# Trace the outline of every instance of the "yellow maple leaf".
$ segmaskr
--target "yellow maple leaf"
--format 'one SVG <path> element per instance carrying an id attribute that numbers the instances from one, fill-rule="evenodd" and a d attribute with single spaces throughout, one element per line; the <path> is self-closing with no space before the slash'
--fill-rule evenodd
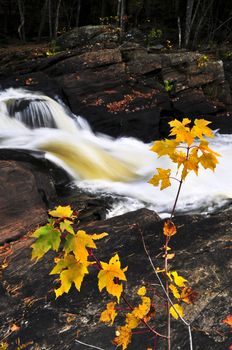
<path id="1" fill-rule="evenodd" d="M 185 282 L 187 282 L 187 280 L 181 276 L 175 271 L 169 271 L 171 272 L 167 272 L 167 275 L 172 282 L 173 280 L 175 284 L 179 287 L 185 287 Z"/>
<path id="2" fill-rule="evenodd" d="M 107 304 L 106 309 L 101 313 L 100 320 L 101 321 L 105 323 L 110 323 L 108 324 L 113 325 L 116 315 L 117 317 L 117 312 L 115 310 L 115 302 L 111 302 Z"/>
<path id="3" fill-rule="evenodd" d="M 204 141 L 202 141 L 199 146 L 198 148 L 202 153 L 203 154 L 199 157 L 199 161 L 204 168 L 207 169 L 211 169 L 213 172 L 218 162 L 217 157 L 221 155 L 219 154 L 208 147 L 208 142 Z"/>
<path id="4" fill-rule="evenodd" d="M 128 328 L 132 329 L 137 328 L 141 320 L 138 318 L 132 313 L 127 313 L 126 316 L 126 324 L 128 327 Z"/>
<path id="5" fill-rule="evenodd" d="M 185 286 L 185 282 L 187 282 L 187 280 L 181 276 L 179 275 L 178 274 L 176 271 L 172 271 L 174 272 L 171 272 L 171 274 L 173 278 L 176 285 L 180 287 L 184 287 Z"/>
<path id="6" fill-rule="evenodd" d="M 192 128 L 191 133 L 193 134 L 194 138 L 196 137 L 202 140 L 206 139 L 202 136 L 204 135 L 211 138 L 214 137 L 213 131 L 206 125 L 209 125 L 211 122 L 208 121 L 203 119 L 195 119 L 194 121 L 194 125 Z"/>
<path id="7" fill-rule="evenodd" d="M 136 307 L 134 309 L 132 312 L 133 315 L 139 319 L 143 319 L 148 313 L 150 310 L 151 305 L 151 301 L 149 297 L 143 296 L 142 298 L 141 296 L 142 302 L 142 304 L 140 304 Z"/>
<path id="8" fill-rule="evenodd" d="M 198 174 L 200 158 L 199 156 L 198 158 L 198 149 L 194 149 L 196 148 L 192 149 L 187 158 L 183 160 L 181 165 L 183 165 L 183 167 L 181 175 L 181 179 L 184 180 L 190 171 L 194 171 L 197 176 Z"/>
<path id="9" fill-rule="evenodd" d="M 146 292 L 146 288 L 147 287 L 143 286 L 139 288 L 137 292 L 138 295 L 141 296 L 145 296 Z"/>
<path id="10" fill-rule="evenodd" d="M 185 153 L 182 151 L 176 151 L 172 153 L 171 157 L 170 157 L 173 162 L 178 164 L 178 168 L 186 161 L 187 157 L 186 153 Z"/>
<path id="11" fill-rule="evenodd" d="M 59 206 L 54 210 L 49 211 L 49 215 L 53 216 L 51 217 L 62 218 L 75 218 L 75 215 L 73 215 L 73 209 L 72 211 L 70 205 L 67 206 Z"/>
<path id="12" fill-rule="evenodd" d="M 174 305 L 170 307 L 169 311 L 172 316 L 176 319 L 180 318 L 179 317 L 179 316 L 183 317 L 184 315 L 184 311 L 182 306 L 178 304 L 174 304 Z"/>
<path id="13" fill-rule="evenodd" d="M 170 283 L 169 288 L 172 292 L 173 296 L 177 299 L 181 298 L 180 297 L 180 294 L 177 288 L 177 287 L 172 284 L 171 285 Z"/>
<path id="14" fill-rule="evenodd" d="M 161 190 L 162 190 L 170 186 L 171 185 L 170 178 L 171 171 L 170 169 L 166 169 L 166 170 L 161 168 L 157 168 L 157 170 L 158 174 L 154 175 L 149 181 L 149 183 L 155 186 L 159 186 L 160 182 L 161 184 Z"/>
<path id="15" fill-rule="evenodd" d="M 116 332 L 116 336 L 113 341 L 114 344 L 118 347 L 118 346 L 122 346 L 122 350 L 124 350 L 127 348 L 131 341 L 132 333 L 131 329 L 127 326 L 122 326 L 118 327 Z"/>
<path id="16" fill-rule="evenodd" d="M 64 247 L 65 253 L 68 253 L 73 252 L 77 260 L 79 260 L 84 263 L 87 261 L 89 253 L 87 248 L 91 248 L 95 249 L 97 248 L 95 243 L 94 240 L 98 240 L 108 235 L 107 233 L 96 234 L 90 235 L 86 233 L 86 232 L 82 230 L 78 230 L 76 234 L 67 236 L 66 241 Z"/>
<path id="17" fill-rule="evenodd" d="M 123 290 L 123 288 L 122 284 L 116 283 L 115 283 L 114 279 L 122 281 L 126 281 L 126 277 L 124 272 L 128 269 L 127 268 L 121 269 L 121 265 L 118 254 L 115 255 L 115 256 L 110 259 L 109 263 L 101 262 L 101 265 L 102 269 L 98 274 L 98 285 L 100 292 L 104 288 L 106 288 L 107 292 L 112 295 L 117 297 L 118 302 L 119 302 L 121 294 Z"/>
<path id="18" fill-rule="evenodd" d="M 81 286 L 84 276 L 89 273 L 88 270 L 88 264 L 86 263 L 84 264 L 79 261 L 77 261 L 73 255 L 69 254 L 64 257 L 64 258 L 59 260 L 56 265 L 50 273 L 50 275 L 56 274 L 60 274 L 59 280 L 60 278 L 61 286 L 57 289 L 55 289 L 56 298 L 60 296 L 64 293 L 68 293 L 73 282 L 78 291 L 80 291 Z"/>
<path id="19" fill-rule="evenodd" d="M 178 144 L 179 143 L 175 141 L 177 140 L 173 140 L 165 139 L 166 140 L 157 141 L 156 140 L 150 149 L 150 150 L 156 153 L 157 153 L 158 157 L 164 156 L 167 155 L 171 158 L 174 153 L 176 152 L 176 148 Z"/>
<path id="20" fill-rule="evenodd" d="M 193 142 L 194 141 L 194 137 L 191 132 L 190 128 L 185 125 L 187 125 L 191 123 L 191 120 L 187 119 L 189 118 L 184 118 L 182 121 L 182 122 L 175 119 L 174 121 L 169 122 L 169 124 L 171 127 L 171 131 L 169 135 L 171 136 L 175 136 L 175 140 L 178 142 L 180 142 L 187 143 L 189 147 Z"/>
<path id="21" fill-rule="evenodd" d="M 210 144 L 206 141 L 201 141 L 199 147 L 198 145 L 198 149 L 202 151 L 202 153 L 207 152 L 214 154 L 216 156 L 220 156 L 220 154 L 214 151 L 208 146 Z"/>

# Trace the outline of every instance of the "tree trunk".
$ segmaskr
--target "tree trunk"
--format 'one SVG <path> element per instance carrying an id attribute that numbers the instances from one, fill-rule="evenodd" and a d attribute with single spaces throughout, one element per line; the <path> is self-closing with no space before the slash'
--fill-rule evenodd
<path id="1" fill-rule="evenodd" d="M 209 3 L 208 7 L 204 8 L 202 12 L 202 16 L 200 18 L 195 30 L 193 41 L 192 47 L 195 48 L 197 43 L 199 33 L 201 29 L 205 19 L 209 10 L 213 4 L 214 0 L 210 0 L 212 1 Z"/>
<path id="2" fill-rule="evenodd" d="M 178 29 L 178 48 L 180 49 L 182 45 L 182 38 L 181 23 L 179 15 L 177 19 Z"/>
<path id="3" fill-rule="evenodd" d="M 44 5 L 41 12 L 41 18 L 40 25 L 39 27 L 37 40 L 40 41 L 41 39 L 42 31 L 43 31 L 46 19 L 47 12 L 48 0 L 45 0 Z"/>
<path id="4" fill-rule="evenodd" d="M 61 0 L 58 0 L 58 4 L 57 4 L 55 16 L 54 29 L 54 37 L 56 40 L 57 36 L 59 21 L 59 16 L 60 8 Z"/>
<path id="5" fill-rule="evenodd" d="M 185 47 L 188 47 L 189 43 L 190 36 L 191 30 L 192 15 L 193 9 L 194 0 L 187 0 L 186 11 L 186 17 L 185 34 Z"/>
<path id="6" fill-rule="evenodd" d="M 125 1 L 127 0 L 121 0 L 120 16 L 120 33 L 121 39 L 124 34 L 125 32 Z"/>
<path id="7" fill-rule="evenodd" d="M 101 3 L 101 18 L 104 18 L 105 16 L 105 10 L 106 4 L 105 0 L 102 0 Z"/>
<path id="8" fill-rule="evenodd" d="M 77 1 L 77 5 L 76 20 L 76 27 L 80 26 L 79 25 L 80 14 L 81 4 L 81 0 L 79 0 Z"/>
<path id="9" fill-rule="evenodd" d="M 20 17 L 20 24 L 18 28 L 18 32 L 20 40 L 25 41 L 25 26 L 24 28 L 25 22 L 25 12 L 24 3 L 20 0 L 18 0 L 18 6 Z"/>
<path id="10" fill-rule="evenodd" d="M 49 25 L 49 35 L 51 41 L 53 37 L 52 26 L 52 22 L 51 7 L 51 0 L 48 0 L 48 9 Z"/>
<path id="11" fill-rule="evenodd" d="M 117 17 L 120 18 L 121 6 L 121 1 L 123 0 L 118 0 L 117 9 Z"/>
<path id="12" fill-rule="evenodd" d="M 150 19 L 151 15 L 151 0 L 144 0 L 144 4 L 146 19 Z"/>

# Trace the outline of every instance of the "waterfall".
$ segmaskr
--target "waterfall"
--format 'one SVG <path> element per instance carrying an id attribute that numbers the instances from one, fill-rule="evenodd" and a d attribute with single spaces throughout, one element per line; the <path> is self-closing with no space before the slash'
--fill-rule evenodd
<path id="1" fill-rule="evenodd" d="M 146 206 L 157 211 L 165 216 L 172 208 L 178 184 L 174 181 L 171 187 L 162 191 L 147 183 L 157 167 L 167 168 L 173 165 L 165 158 L 156 159 L 155 154 L 149 151 L 149 145 L 132 138 L 113 139 L 104 135 L 95 135 L 86 121 L 79 117 L 74 116 L 63 104 L 39 93 L 34 93 L 24 90 L 11 88 L 0 93 L 0 148 L 18 148 L 41 151 L 45 152 L 47 158 L 61 166 L 73 176 L 73 186 L 77 186 L 99 194 L 106 192 L 121 198 L 112 209 L 108 216 L 116 215 L 128 211 Z M 232 135 L 223 135 L 217 134 L 214 140 L 210 142 L 210 147 L 222 155 L 215 172 L 202 169 L 197 177 L 193 174 L 189 175 L 184 184 L 178 203 L 177 210 L 184 212 L 210 212 L 222 206 L 232 199 L 232 180 L 231 171 L 232 143 Z"/>
<path id="2" fill-rule="evenodd" d="M 47 157 L 57 162 L 61 165 L 76 179 L 101 179 L 115 181 L 132 181 L 141 177 L 143 174 L 142 168 L 149 164 L 152 158 L 147 149 L 141 142 L 134 140 L 124 142 L 121 140 L 115 141 L 109 137 L 105 136 L 96 136 L 82 119 L 74 116 L 63 105 L 48 97 L 38 93 L 32 93 L 25 90 L 12 88 L 0 93 L 0 148 L 21 148 L 31 150 L 38 150 L 47 152 Z M 131 156 L 131 152 L 128 148 L 129 145 L 140 157 L 140 161 Z"/>

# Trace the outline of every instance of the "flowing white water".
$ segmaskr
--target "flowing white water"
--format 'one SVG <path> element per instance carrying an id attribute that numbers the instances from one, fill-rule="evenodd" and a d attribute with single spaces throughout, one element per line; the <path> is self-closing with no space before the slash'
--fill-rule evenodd
<path id="1" fill-rule="evenodd" d="M 75 185 L 100 194 L 105 192 L 122 197 L 116 203 L 109 214 L 111 216 L 119 214 L 145 206 L 154 209 L 160 213 L 169 213 L 172 207 L 178 185 L 174 180 L 171 188 L 161 191 L 146 182 L 155 171 L 156 166 L 166 168 L 173 165 L 168 163 L 167 159 L 156 159 L 155 154 L 149 151 L 150 146 L 132 138 L 123 138 L 115 140 L 107 136 L 94 134 L 86 122 L 81 119 L 71 115 L 66 108 L 49 97 L 19 89 L 9 89 L 0 93 L 0 148 L 18 148 L 45 151 L 47 158 L 59 164 L 73 176 Z M 197 177 L 193 174 L 187 177 L 177 207 L 179 211 L 201 211 L 209 212 L 223 205 L 232 198 L 232 179 L 231 175 L 232 135 L 217 135 L 211 143 L 211 147 L 221 154 L 220 162 L 215 172 L 202 169 Z"/>

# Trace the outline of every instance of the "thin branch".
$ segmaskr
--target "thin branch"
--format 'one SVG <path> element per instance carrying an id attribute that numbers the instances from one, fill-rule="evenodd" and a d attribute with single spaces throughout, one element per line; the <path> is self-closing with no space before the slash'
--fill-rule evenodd
<path id="1" fill-rule="evenodd" d="M 224 25 L 232 19 L 232 16 L 230 17 L 225 21 L 218 26 L 212 33 L 213 34 L 218 30 Z"/>
<path id="2" fill-rule="evenodd" d="M 161 337 L 162 338 L 167 338 L 167 336 L 161 334 L 152 328 L 147 322 L 142 319 L 139 320 L 153 333 L 157 336 Z M 124 295 L 123 293 L 121 296 L 124 301 L 129 307 L 132 310 L 134 310 L 134 308 L 128 301 Z"/>
<path id="3" fill-rule="evenodd" d="M 158 280 L 161 287 L 169 302 L 172 306 L 175 311 L 178 315 L 182 322 L 188 327 L 189 337 L 190 350 L 193 350 L 193 344 L 192 339 L 191 326 L 179 313 L 176 309 L 172 301 L 169 296 L 170 295 L 167 295 L 165 287 L 158 273 L 157 272 L 150 255 L 147 249 L 146 244 L 144 239 L 143 234 L 138 224 L 135 225 L 138 227 L 141 237 L 143 245 L 144 250 L 147 256 L 151 266 Z"/>
<path id="4" fill-rule="evenodd" d="M 166 304 L 167 312 L 167 333 L 168 341 L 167 339 L 168 350 L 171 350 L 171 321 L 170 312 L 169 291 L 169 283 L 167 278 L 166 281 L 166 286 L 165 284 L 166 295 L 168 296 Z M 165 273 L 167 277 L 168 271 L 168 257 L 167 259 L 168 253 L 167 248 L 169 243 L 170 237 L 168 236 L 166 236 L 165 249 Z M 180 189 L 182 184 L 180 181 L 179 188 Z M 177 202 L 177 199 L 176 200 Z"/>
<path id="5" fill-rule="evenodd" d="M 99 347 L 89 344 L 82 342 L 76 339 L 75 338 L 75 342 L 86 346 L 90 348 L 101 350 L 106 350 L 104 349 Z"/>

